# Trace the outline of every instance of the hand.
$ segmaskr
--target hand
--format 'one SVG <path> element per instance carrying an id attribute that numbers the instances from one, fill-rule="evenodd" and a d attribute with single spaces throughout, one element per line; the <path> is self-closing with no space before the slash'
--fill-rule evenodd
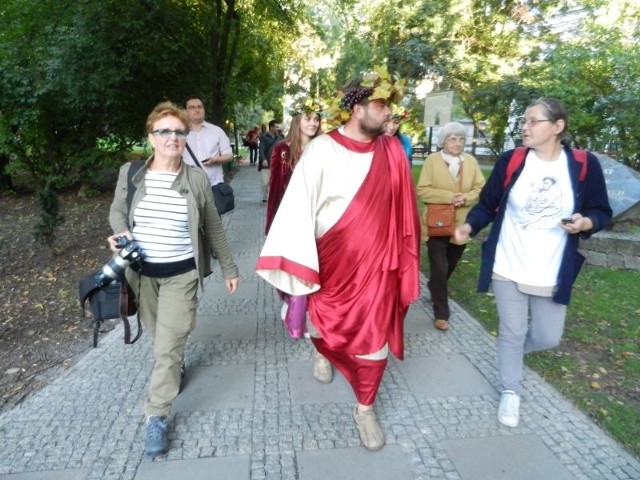
<path id="1" fill-rule="evenodd" d="M 117 240 L 119 237 L 124 236 L 129 240 L 134 240 L 130 231 L 127 231 L 116 234 L 112 235 L 107 238 L 107 241 L 109 245 L 110 250 L 115 253 L 121 249 L 117 245 Z"/>
<path id="2" fill-rule="evenodd" d="M 565 224 L 561 222 L 560 224 L 561 228 L 571 234 L 576 234 L 582 231 L 587 231 L 593 229 L 593 223 L 589 217 L 583 217 L 580 213 L 576 213 L 571 216 L 571 222 Z"/>
<path id="3" fill-rule="evenodd" d="M 454 232 L 454 238 L 456 242 L 461 243 L 469 239 L 472 229 L 468 223 L 464 223 L 456 228 Z"/>
<path id="4" fill-rule="evenodd" d="M 461 207 L 464 205 L 465 201 L 465 194 L 460 192 L 454 194 L 454 196 L 452 200 L 452 204 L 457 208 Z"/>
<path id="5" fill-rule="evenodd" d="M 237 290 L 239 279 L 238 277 L 230 279 L 225 279 L 225 285 L 228 292 L 232 294 Z"/>

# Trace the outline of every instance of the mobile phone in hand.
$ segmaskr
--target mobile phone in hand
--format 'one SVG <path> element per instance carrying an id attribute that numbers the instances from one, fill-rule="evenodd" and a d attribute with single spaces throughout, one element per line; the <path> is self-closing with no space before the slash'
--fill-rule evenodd
<path id="1" fill-rule="evenodd" d="M 574 222 L 572 218 L 563 218 L 562 220 L 561 218 L 561 223 L 564 225 Z"/>

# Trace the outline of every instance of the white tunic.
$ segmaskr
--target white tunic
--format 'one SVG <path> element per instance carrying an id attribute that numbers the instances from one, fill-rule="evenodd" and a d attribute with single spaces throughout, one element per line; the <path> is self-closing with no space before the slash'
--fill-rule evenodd
<path id="1" fill-rule="evenodd" d="M 365 153 L 357 153 L 347 149 L 333 140 L 327 135 L 323 135 L 313 140 L 306 148 L 294 171 L 282 201 L 279 207 L 260 256 L 265 257 L 283 257 L 290 261 L 314 271 L 318 273 L 319 268 L 316 241 L 338 222 L 357 193 L 371 167 L 373 152 Z M 268 282 L 283 291 L 293 295 L 304 295 L 318 290 L 321 286 L 315 283 L 308 285 L 290 273 L 277 269 L 258 269 L 257 273 Z"/>

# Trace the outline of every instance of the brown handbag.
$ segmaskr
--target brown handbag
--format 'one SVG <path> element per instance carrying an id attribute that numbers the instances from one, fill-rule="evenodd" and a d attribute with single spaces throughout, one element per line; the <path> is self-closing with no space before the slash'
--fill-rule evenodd
<path id="1" fill-rule="evenodd" d="M 424 215 L 423 221 L 427 226 L 428 237 L 434 237 L 453 236 L 455 229 L 455 212 L 456 208 L 451 204 L 427 204 L 427 210 Z M 462 188 L 462 163 L 458 172 L 459 178 L 459 192 Z"/>
<path id="2" fill-rule="evenodd" d="M 426 220 L 425 220 L 428 230 L 428 237 L 452 236 L 454 234 L 455 226 L 455 207 L 451 204 L 427 204 L 427 211 L 425 214 Z"/>

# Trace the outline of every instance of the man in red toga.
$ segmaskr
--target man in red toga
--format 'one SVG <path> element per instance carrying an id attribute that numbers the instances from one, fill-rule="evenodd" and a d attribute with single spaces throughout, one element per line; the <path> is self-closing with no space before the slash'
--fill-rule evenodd
<path id="1" fill-rule="evenodd" d="M 357 401 L 353 414 L 363 446 L 369 450 L 378 450 L 384 446 L 384 435 L 376 419 L 373 407 L 386 365 L 389 350 L 399 359 L 404 357 L 403 324 L 408 307 L 419 296 L 419 221 L 412 178 L 403 148 L 397 138 L 383 135 L 390 120 L 390 103 L 401 95 L 397 83 L 383 68 L 349 83 L 340 102 L 343 118 L 348 117 L 342 126 L 311 141 L 307 146 L 295 170 L 271 227 L 257 265 L 258 274 L 279 289 L 293 295 L 308 295 L 308 331 L 316 348 L 343 374 L 353 388 Z"/>

